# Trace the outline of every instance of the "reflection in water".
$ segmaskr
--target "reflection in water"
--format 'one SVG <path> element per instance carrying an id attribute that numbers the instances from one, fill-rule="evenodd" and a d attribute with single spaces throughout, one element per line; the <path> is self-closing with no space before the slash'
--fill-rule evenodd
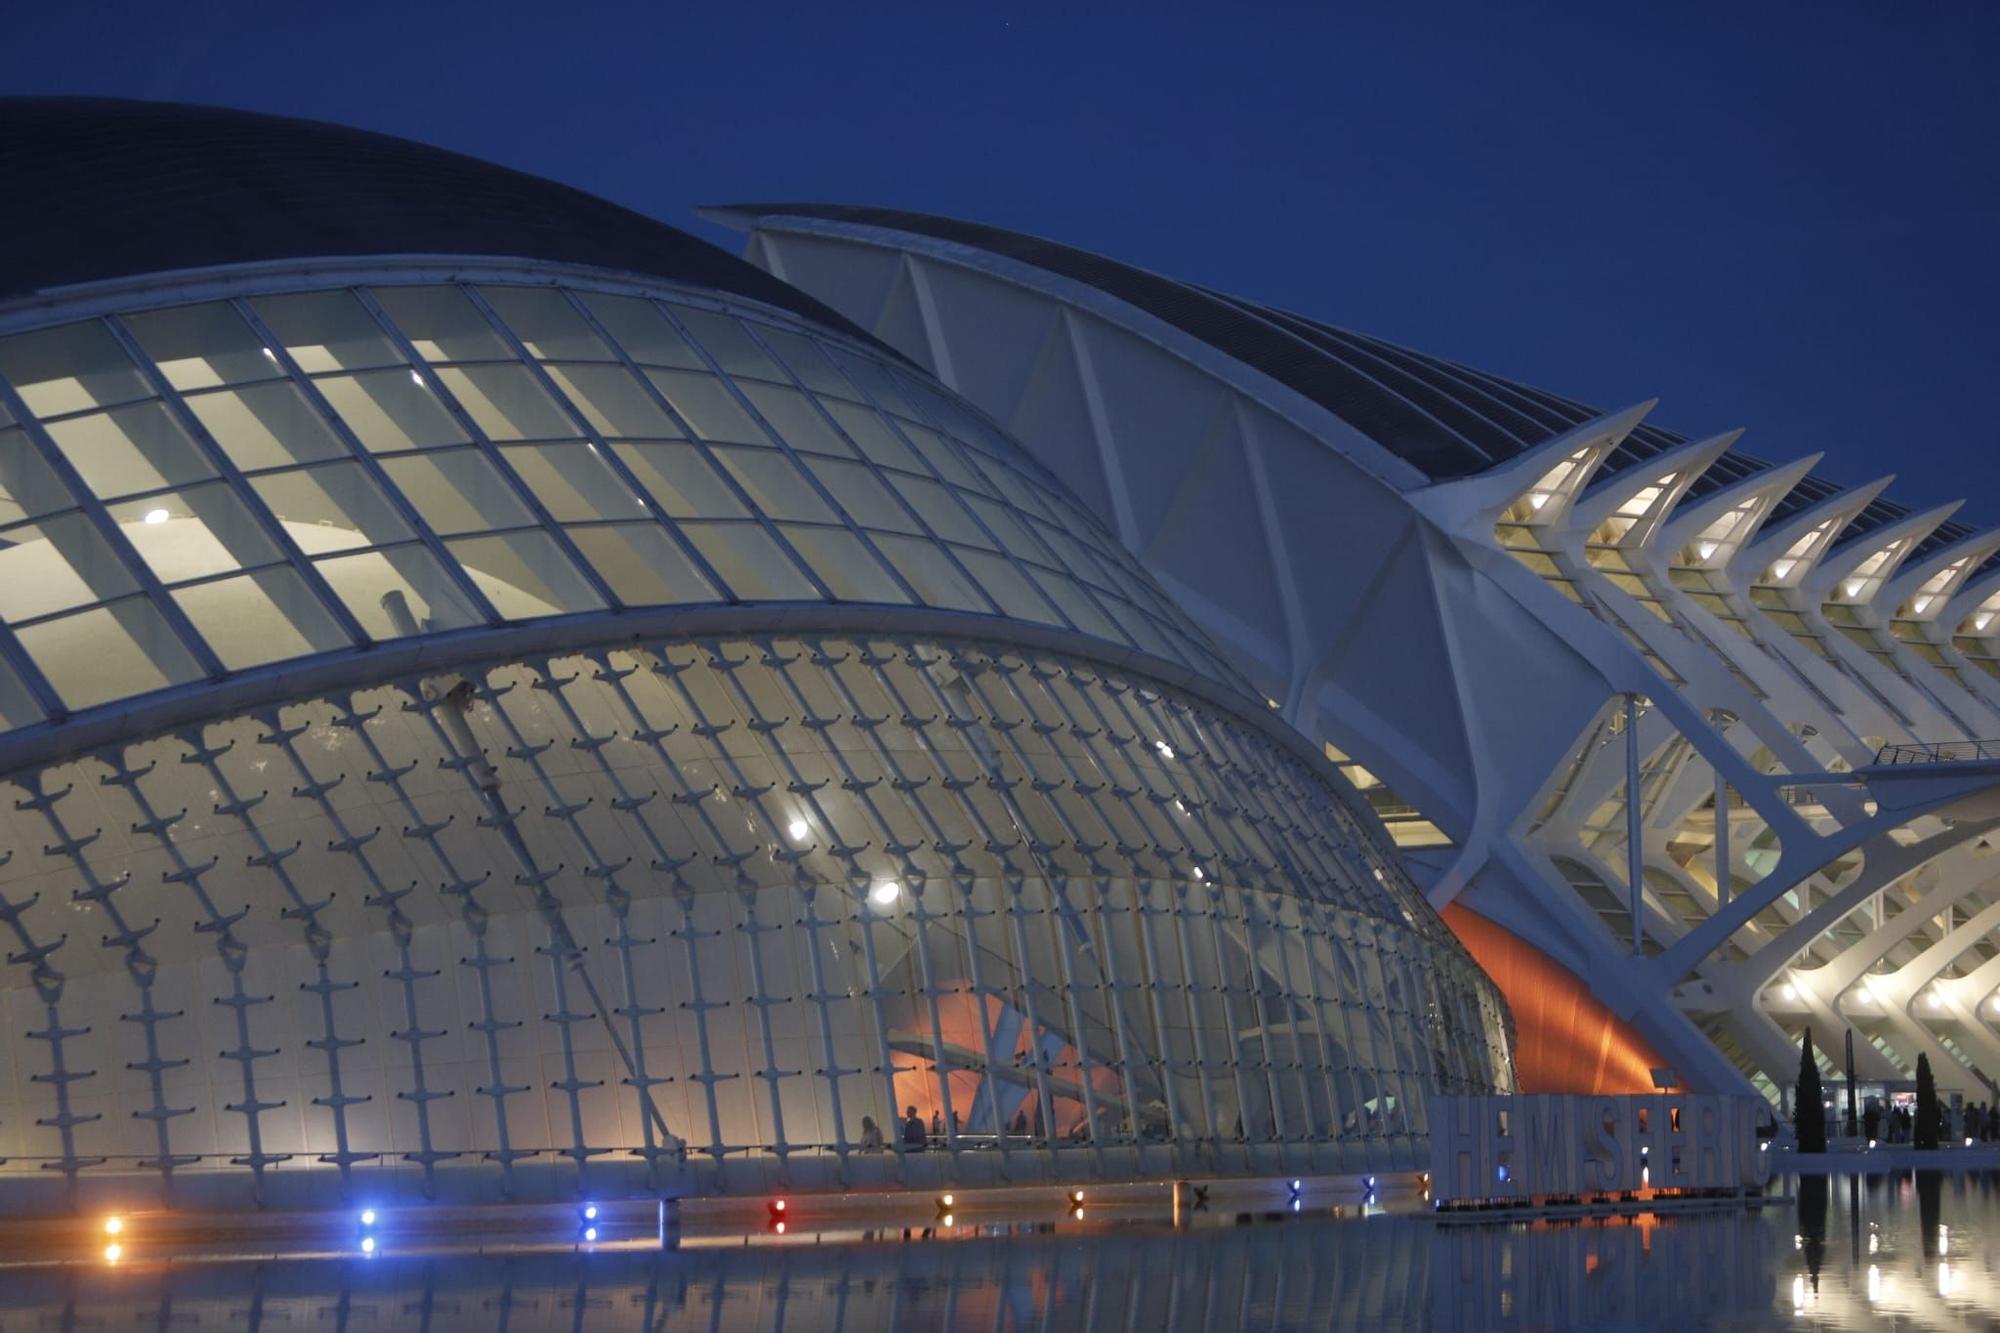
<path id="1" fill-rule="evenodd" d="M 1826 1176 L 1810 1176 L 1799 1179 L 1797 1186 L 1797 1218 L 1802 1252 L 1807 1271 L 1809 1289 L 1816 1293 L 1819 1288 L 1819 1279 L 1825 1255 L 1831 1180 Z"/>
<path id="2" fill-rule="evenodd" d="M 1149 1222 L 987 1235 L 966 1226 L 939 1240 L 792 1238 L 780 1245 L 459 1254 L 361 1256 L 212 1263 L 0 1270 L 0 1329 L 351 1330 L 865 1330 L 1125 1328 L 1155 1333 L 1234 1328 L 1409 1328 L 1472 1329 L 1757 1327 L 1800 1320 L 1830 1328 L 1979 1326 L 2000 1315 L 1986 1239 L 2000 1213 L 1995 1177 L 1929 1174 L 1804 1181 L 1759 1213 L 1735 1210 L 1663 1219 L 1523 1225 L 1444 1225 L 1416 1215 L 1257 1221 L 1178 1232 Z"/>

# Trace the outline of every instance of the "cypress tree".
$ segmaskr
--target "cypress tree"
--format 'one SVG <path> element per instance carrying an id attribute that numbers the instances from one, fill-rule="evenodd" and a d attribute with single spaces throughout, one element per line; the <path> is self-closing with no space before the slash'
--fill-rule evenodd
<path id="1" fill-rule="evenodd" d="M 1825 1153 L 1826 1149 L 1826 1128 L 1821 1077 L 1813 1052 L 1811 1032 L 1807 1027 L 1802 1038 L 1800 1071 L 1794 1096 L 1794 1126 L 1799 1152 Z"/>
<path id="2" fill-rule="evenodd" d="M 1942 1116 L 1933 1073 L 1926 1054 L 1920 1054 L 1917 1065 L 1916 1119 L 1913 1133 L 1914 1147 L 1921 1149 L 1937 1149 L 1942 1135 Z"/>

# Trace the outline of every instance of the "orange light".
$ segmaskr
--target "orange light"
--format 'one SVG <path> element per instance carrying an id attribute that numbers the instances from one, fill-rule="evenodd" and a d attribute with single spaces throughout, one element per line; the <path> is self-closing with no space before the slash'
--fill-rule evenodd
<path id="1" fill-rule="evenodd" d="M 106 1219 L 104 1223 L 104 1230 L 107 1235 L 116 1236 L 123 1232 L 124 1224 L 122 1217 L 113 1216 Z"/>
<path id="2" fill-rule="evenodd" d="M 122 1246 L 115 1242 L 105 1245 L 103 1256 L 107 1264 L 116 1264 L 122 1256 Z"/>

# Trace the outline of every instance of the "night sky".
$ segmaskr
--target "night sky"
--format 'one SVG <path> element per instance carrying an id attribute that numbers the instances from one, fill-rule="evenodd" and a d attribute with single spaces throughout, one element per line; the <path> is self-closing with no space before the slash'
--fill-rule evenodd
<path id="1" fill-rule="evenodd" d="M 568 182 L 735 246 L 691 216 L 698 203 L 775 199 L 863 202 L 955 215 L 1031 232 L 1454 358 L 1611 408 L 1658 395 L 1657 423 L 1694 435 L 1742 425 L 1745 450 L 1778 460 L 1825 449 L 1824 475 L 1849 484 L 1895 470 L 1893 497 L 1916 506 L 1967 496 L 1966 521 L 2000 523 L 1992 391 L 1999 354 L 2000 4 L 1366 5 L 1160 17 L 1136 8 L 1080 19 L 1056 9 L 940 4 L 852 17 L 838 4 L 629 5 L 233 4 L 18 4 L 10 11 L 0 89 L 198 101 L 333 120 L 430 142 Z"/>

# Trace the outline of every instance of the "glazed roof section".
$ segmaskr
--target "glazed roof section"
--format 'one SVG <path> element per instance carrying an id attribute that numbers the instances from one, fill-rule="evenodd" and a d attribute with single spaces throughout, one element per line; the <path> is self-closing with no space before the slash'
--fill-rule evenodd
<path id="1" fill-rule="evenodd" d="M 1332 412 L 1438 482 L 1473 475 L 1603 413 L 1575 400 L 1279 309 L 1162 276 L 1062 244 L 990 226 L 900 210 L 851 205 L 768 203 L 731 205 L 716 212 L 743 217 L 794 216 L 899 230 L 986 251 L 1101 290 L 1223 351 Z M 1637 427 L 1601 467 L 1593 484 L 1600 484 L 1626 468 L 1687 442 L 1688 437 L 1648 424 Z M 1711 465 L 1686 493 L 1697 499 L 1771 466 L 1764 459 L 1731 450 Z M 1772 520 L 1781 520 L 1842 492 L 1837 484 L 1809 474 L 1776 506 Z M 1865 507 L 1842 532 L 1843 543 L 1916 512 L 1892 500 L 1878 498 Z M 1919 559 L 1976 532 L 1972 526 L 1954 521 L 1941 524 L 1911 554 Z"/>

